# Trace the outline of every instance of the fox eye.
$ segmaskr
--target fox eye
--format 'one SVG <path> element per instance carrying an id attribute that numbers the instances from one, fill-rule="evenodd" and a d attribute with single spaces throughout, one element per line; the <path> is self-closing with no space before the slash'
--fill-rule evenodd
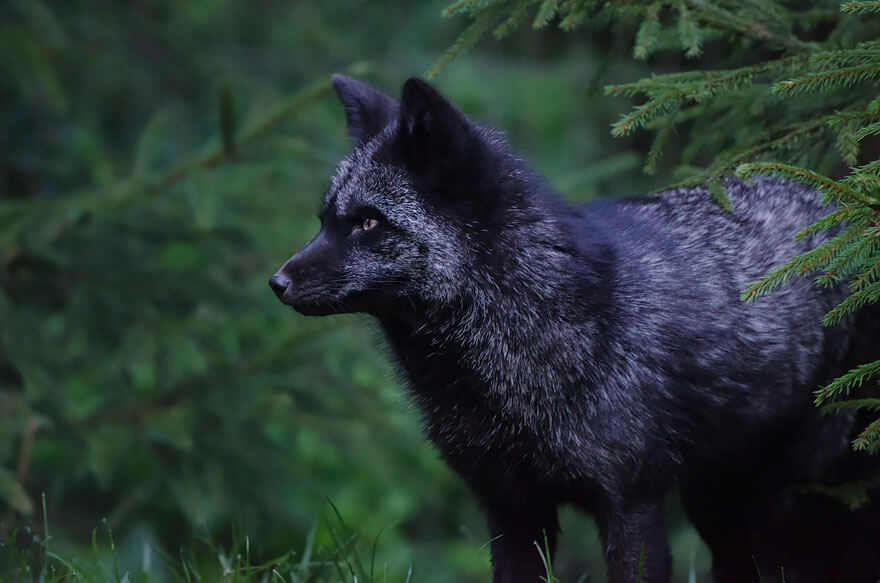
<path id="1" fill-rule="evenodd" d="M 370 230 L 376 227 L 379 223 L 378 219 L 370 217 L 364 217 L 357 225 L 357 229 L 364 231 Z"/>

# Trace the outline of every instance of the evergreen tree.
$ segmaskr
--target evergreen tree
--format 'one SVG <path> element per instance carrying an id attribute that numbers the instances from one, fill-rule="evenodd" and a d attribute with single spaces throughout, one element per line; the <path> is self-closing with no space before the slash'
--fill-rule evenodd
<path id="1" fill-rule="evenodd" d="M 537 30 L 555 23 L 566 32 L 580 27 L 609 28 L 632 38 L 632 57 L 643 61 L 681 53 L 691 65 L 685 71 L 650 76 L 631 83 L 605 87 L 606 95 L 635 98 L 640 102 L 611 127 L 612 135 L 621 136 L 644 130 L 654 134 L 645 158 L 644 171 L 653 175 L 672 136 L 679 133 L 685 143 L 676 162 L 681 185 L 708 184 L 710 192 L 721 206 L 731 209 L 720 177 L 733 174 L 745 178 L 758 174 L 772 174 L 807 183 L 822 193 L 824 202 L 833 204 L 827 216 L 797 233 L 797 239 L 825 230 L 838 230 L 833 238 L 770 272 L 741 292 L 743 301 L 754 301 L 796 276 L 814 276 L 816 285 L 826 286 L 847 283 L 850 295 L 823 318 L 828 327 L 880 297 L 880 100 L 880 1 L 806 2 L 752 0 L 637 0 L 621 2 L 587 0 L 460 0 L 446 7 L 444 15 L 468 15 L 472 23 L 428 73 L 431 77 L 489 32 L 501 40 L 528 21 Z M 880 411 L 880 399 L 871 396 L 843 401 L 855 389 L 880 380 L 880 361 L 861 365 L 816 391 L 816 403 L 830 410 L 850 408 Z M 852 442 L 855 450 L 880 451 L 880 417 L 868 425 Z M 708 51 L 713 58 L 700 59 Z"/>

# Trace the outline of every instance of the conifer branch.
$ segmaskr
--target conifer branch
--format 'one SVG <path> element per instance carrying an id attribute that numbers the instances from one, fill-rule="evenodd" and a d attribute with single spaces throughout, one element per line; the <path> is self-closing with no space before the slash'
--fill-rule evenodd
<path id="1" fill-rule="evenodd" d="M 869 424 L 856 438 L 852 444 L 853 449 L 857 451 L 865 451 L 871 453 L 876 452 L 880 446 L 880 417 Z"/>
<path id="2" fill-rule="evenodd" d="M 880 14 L 880 2 L 876 1 L 864 1 L 850 0 L 852 1 L 842 3 L 840 6 L 840 11 L 846 14 L 859 13 L 869 13 Z"/>
<path id="3" fill-rule="evenodd" d="M 450 18 L 457 14 L 469 11 L 480 4 L 479 0 L 457 0 L 452 4 L 444 8 L 441 12 L 441 17 Z"/>
<path id="4" fill-rule="evenodd" d="M 544 0 L 544 1 L 539 8 L 532 25 L 534 29 L 540 29 L 544 27 L 556 16 L 559 0 Z"/>
<path id="5" fill-rule="evenodd" d="M 877 119 L 880 113 L 869 111 L 853 111 L 855 112 L 839 113 L 835 114 L 829 119 L 829 123 L 833 126 L 842 123 L 853 121 L 867 121 Z"/>
<path id="6" fill-rule="evenodd" d="M 843 224 L 845 222 L 853 222 L 857 220 L 865 219 L 872 211 L 861 206 L 843 206 L 845 207 L 821 218 L 814 223 L 802 229 L 795 235 L 794 240 L 799 241 L 807 237 Z"/>
<path id="7" fill-rule="evenodd" d="M 867 285 L 880 279 L 880 254 L 874 258 L 873 263 L 866 263 L 867 267 L 854 278 L 850 285 L 850 289 L 853 291 L 858 291 L 862 289 Z"/>
<path id="8" fill-rule="evenodd" d="M 843 375 L 837 378 L 829 384 L 822 387 L 815 392 L 815 405 L 822 405 L 826 400 L 846 394 L 848 395 L 852 390 L 862 387 L 864 384 L 880 374 L 880 360 L 860 365 L 852 369 Z"/>
<path id="9" fill-rule="evenodd" d="M 849 295 L 845 300 L 826 314 L 823 319 L 823 326 L 829 326 L 834 325 L 847 315 L 855 311 L 869 303 L 876 303 L 880 297 L 880 282 L 876 282 L 865 286 Z"/>
<path id="10" fill-rule="evenodd" d="M 808 62 L 808 56 L 798 54 L 773 61 L 761 63 L 737 69 L 710 71 L 691 71 L 667 74 L 660 77 L 648 77 L 632 83 L 605 86 L 605 95 L 622 95 L 630 97 L 640 94 L 649 94 L 658 90 L 679 90 L 682 94 L 693 93 L 699 88 L 706 95 L 714 95 L 721 93 L 733 92 L 750 83 L 755 77 L 777 69 L 788 69 L 794 66 Z"/>
<path id="11" fill-rule="evenodd" d="M 644 18 L 636 35 L 636 39 L 633 51 L 634 58 L 638 60 L 646 60 L 654 50 L 660 30 L 659 13 L 662 6 L 660 2 L 653 2 L 646 10 Z"/>
<path id="12" fill-rule="evenodd" d="M 587 10 L 584 2 L 568 0 L 563 4 L 566 14 L 560 23 L 560 28 L 566 31 L 570 31 L 579 26 L 586 20 Z"/>
<path id="13" fill-rule="evenodd" d="M 707 188 L 711 198 L 723 211 L 730 213 L 734 213 L 734 208 L 730 199 L 726 188 L 717 176 L 707 182 Z"/>
<path id="14" fill-rule="evenodd" d="M 497 6 L 489 6 L 473 14 L 473 21 L 458 38 L 453 44 L 424 74 L 426 79 L 432 79 L 444 68 L 461 54 L 475 45 L 490 30 L 494 27 L 501 13 L 501 8 Z M 478 0 L 461 0 L 455 4 L 443 10 L 443 15 L 449 16 L 476 4 Z"/>
<path id="15" fill-rule="evenodd" d="M 665 114 L 670 113 L 680 107 L 680 96 L 672 94 L 663 98 L 655 98 L 642 105 L 637 107 L 629 113 L 624 115 L 621 120 L 612 125 L 612 135 L 618 137 L 630 133 L 643 126 L 651 120 Z"/>
<path id="16" fill-rule="evenodd" d="M 846 183 L 856 181 L 858 176 L 865 176 L 869 175 L 880 176 L 880 159 L 878 159 L 856 168 L 851 169 L 853 170 L 851 175 L 840 181 Z"/>
<path id="17" fill-rule="evenodd" d="M 878 201 L 867 198 L 856 190 L 842 183 L 829 178 L 813 171 L 795 166 L 773 162 L 751 163 L 740 165 L 736 171 L 737 176 L 744 178 L 756 173 L 765 174 L 778 174 L 794 180 L 806 183 L 825 194 L 828 200 L 843 203 L 859 203 L 866 206 L 876 205 Z"/>
<path id="18" fill-rule="evenodd" d="M 845 248 L 825 265 L 821 273 L 816 280 L 817 284 L 823 286 L 833 286 L 851 275 L 867 262 L 876 252 L 878 245 L 878 240 L 874 237 L 867 236 L 860 239 Z"/>
<path id="19" fill-rule="evenodd" d="M 756 281 L 748 285 L 740 296 L 741 301 L 754 302 L 761 296 L 772 291 L 785 284 L 795 275 L 802 276 L 813 272 L 823 264 L 834 259 L 853 239 L 860 235 L 864 226 L 860 221 L 849 226 L 843 232 L 813 249 L 795 257 L 788 262 L 766 274 Z"/>
<path id="20" fill-rule="evenodd" d="M 874 122 L 874 123 L 864 126 L 854 133 L 854 138 L 860 141 L 867 137 L 872 135 L 876 135 L 880 134 L 880 122 Z"/>
<path id="21" fill-rule="evenodd" d="M 244 129 L 236 143 L 238 149 L 245 148 L 277 128 L 308 105 L 330 94 L 332 90 L 329 79 L 312 84 L 300 91 L 262 118 L 257 120 Z M 212 168 L 228 160 L 229 156 L 225 148 L 221 146 L 213 149 L 208 153 L 180 165 L 157 179 L 149 190 L 155 192 L 164 190 L 178 183 L 194 172 Z M 370 66 L 363 61 L 350 66 L 344 71 L 357 75 L 362 75 L 368 71 Z"/>
<path id="22" fill-rule="evenodd" d="M 729 30 L 750 38 L 793 52 L 809 52 L 815 50 L 815 45 L 801 41 L 792 35 L 784 36 L 775 34 L 760 21 L 745 19 L 720 7 L 715 4 L 701 0 L 685 0 L 691 9 L 697 14 L 699 19 L 711 26 L 724 30 Z"/>
<path id="23" fill-rule="evenodd" d="M 740 169 L 750 164 L 759 165 L 751 161 L 760 157 L 780 152 L 790 148 L 795 144 L 805 140 L 826 127 L 826 119 L 818 119 L 810 122 L 801 123 L 794 128 L 789 127 L 777 129 L 782 135 L 777 138 L 764 140 L 737 155 L 729 165 L 739 164 L 736 169 L 736 173 L 740 176 Z M 780 169 L 779 173 L 785 175 L 784 171 Z M 798 167 L 791 167 L 800 170 Z"/>
<path id="24" fill-rule="evenodd" d="M 859 399 L 851 399 L 824 404 L 821 410 L 823 414 L 832 414 L 846 411 L 861 410 L 880 412 L 880 398 L 863 398 Z"/>
<path id="25" fill-rule="evenodd" d="M 847 506 L 851 511 L 855 511 L 872 502 L 869 492 L 880 486 L 880 477 L 874 477 L 870 479 L 836 485 L 810 484 L 797 486 L 795 490 L 808 494 L 819 494 L 824 495 L 839 501 Z"/>
<path id="26" fill-rule="evenodd" d="M 518 28 L 526 17 L 530 7 L 534 2 L 534 0 L 519 0 L 510 14 L 502 23 L 495 28 L 493 34 L 498 41 L 508 36 Z"/>
<path id="27" fill-rule="evenodd" d="M 849 166 L 853 166 L 857 164 L 860 146 L 854 126 L 853 122 L 836 124 L 837 129 L 835 141 L 835 146 L 843 161 Z"/>
<path id="28" fill-rule="evenodd" d="M 814 91 L 823 91 L 835 87 L 850 87 L 872 81 L 880 77 L 880 64 L 866 65 L 846 68 L 841 70 L 814 74 L 806 77 L 778 82 L 773 87 L 772 93 L 783 96 L 795 96 Z"/>
<path id="29" fill-rule="evenodd" d="M 857 61 L 860 65 L 864 61 L 872 62 L 877 60 L 880 47 L 877 43 L 873 42 L 871 43 L 864 43 L 858 49 L 844 49 L 816 52 L 810 56 L 810 62 L 814 65 L 820 65 L 826 67 L 840 67 L 853 65 Z"/>
<path id="30" fill-rule="evenodd" d="M 692 18 L 686 4 L 681 0 L 677 5 L 679 16 L 678 32 L 682 48 L 685 49 L 685 56 L 689 58 L 695 58 L 699 57 L 702 51 L 702 34 L 699 27 Z"/>
<path id="31" fill-rule="evenodd" d="M 647 174 L 651 175 L 655 174 L 664 148 L 671 135 L 675 125 L 675 114 L 660 119 L 661 127 L 657 132 L 648 153 L 642 170 Z"/>
<path id="32" fill-rule="evenodd" d="M 60 199 L 44 202 L 57 208 L 56 215 L 63 218 L 48 224 L 39 233 L 41 240 L 49 244 L 72 227 L 83 214 L 94 211 L 105 205 L 116 203 L 120 200 L 137 194 L 152 195 L 161 193 L 185 180 L 192 175 L 218 166 L 233 160 L 221 140 L 221 144 L 212 144 L 205 154 L 197 155 L 168 171 L 142 179 L 124 179 L 108 187 L 75 193 Z M 309 85 L 281 103 L 275 110 L 256 120 L 240 132 L 240 136 L 235 142 L 236 152 L 240 152 L 274 130 L 313 103 L 330 94 L 332 90 L 329 78 Z M 364 75 L 371 69 L 368 62 L 357 62 L 342 71 L 347 74 Z M 13 251 L 15 255 L 22 254 L 29 243 L 21 241 Z"/>

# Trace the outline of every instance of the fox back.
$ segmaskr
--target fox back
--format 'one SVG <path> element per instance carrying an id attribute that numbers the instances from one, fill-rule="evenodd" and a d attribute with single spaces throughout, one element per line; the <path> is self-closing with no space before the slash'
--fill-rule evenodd
<path id="1" fill-rule="evenodd" d="M 598 201 L 578 208 L 567 205 L 510 149 L 501 133 L 467 118 L 426 82 L 410 78 L 397 101 L 356 80 L 334 75 L 333 84 L 344 106 L 354 151 L 340 163 L 323 202 L 320 233 L 273 276 L 269 284 L 284 303 L 309 316 L 361 311 L 377 318 L 430 437 L 485 508 L 491 533 L 494 581 L 537 581 L 544 570 L 532 542 L 547 538 L 555 547 L 558 505 L 571 503 L 596 516 L 612 581 L 669 581 L 671 574 L 662 510 L 667 493 L 679 487 L 691 519 L 713 551 L 715 576 L 721 581 L 749 581 L 754 571 L 756 531 L 773 526 L 753 517 L 774 506 L 785 486 L 825 478 L 846 454 L 853 420 L 848 414 L 821 418 L 812 406 L 811 391 L 876 350 L 850 319 L 833 328 L 822 328 L 822 315 L 842 299 L 841 292 L 796 280 L 755 306 L 740 302 L 739 295 L 747 284 L 817 242 L 792 240 L 796 232 L 826 213 L 813 191 L 779 179 L 725 182 L 735 212 L 729 213 L 712 204 L 704 188 L 680 189 L 645 198 Z M 812 580 L 807 568 L 798 580 L 797 566 L 786 567 L 787 581 Z M 766 549 L 770 568 L 780 559 Z"/>

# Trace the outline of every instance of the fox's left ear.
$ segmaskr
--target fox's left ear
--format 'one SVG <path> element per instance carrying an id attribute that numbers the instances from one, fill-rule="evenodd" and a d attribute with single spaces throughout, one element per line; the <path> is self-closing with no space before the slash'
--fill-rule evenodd
<path id="1" fill-rule="evenodd" d="M 493 175 L 491 158 L 477 128 L 439 92 L 423 80 L 411 77 L 403 86 L 401 99 L 397 141 L 398 152 L 402 157 L 407 168 L 424 189 L 448 205 L 453 206 L 471 215 L 478 214 L 491 200 L 491 186 L 485 183 L 488 177 Z"/>
<path id="2" fill-rule="evenodd" d="M 463 148 L 467 146 L 471 138 L 470 122 L 432 86 L 418 78 L 411 78 L 405 82 L 402 90 L 399 132 L 398 138 L 408 167 L 415 172 L 422 172 L 445 160 L 452 161 Z"/>
<path id="3" fill-rule="evenodd" d="M 332 85 L 345 109 L 349 135 L 355 147 L 361 146 L 374 137 L 396 118 L 398 111 L 398 105 L 396 101 L 382 93 L 375 90 L 365 83 L 336 73 L 331 77 Z"/>

